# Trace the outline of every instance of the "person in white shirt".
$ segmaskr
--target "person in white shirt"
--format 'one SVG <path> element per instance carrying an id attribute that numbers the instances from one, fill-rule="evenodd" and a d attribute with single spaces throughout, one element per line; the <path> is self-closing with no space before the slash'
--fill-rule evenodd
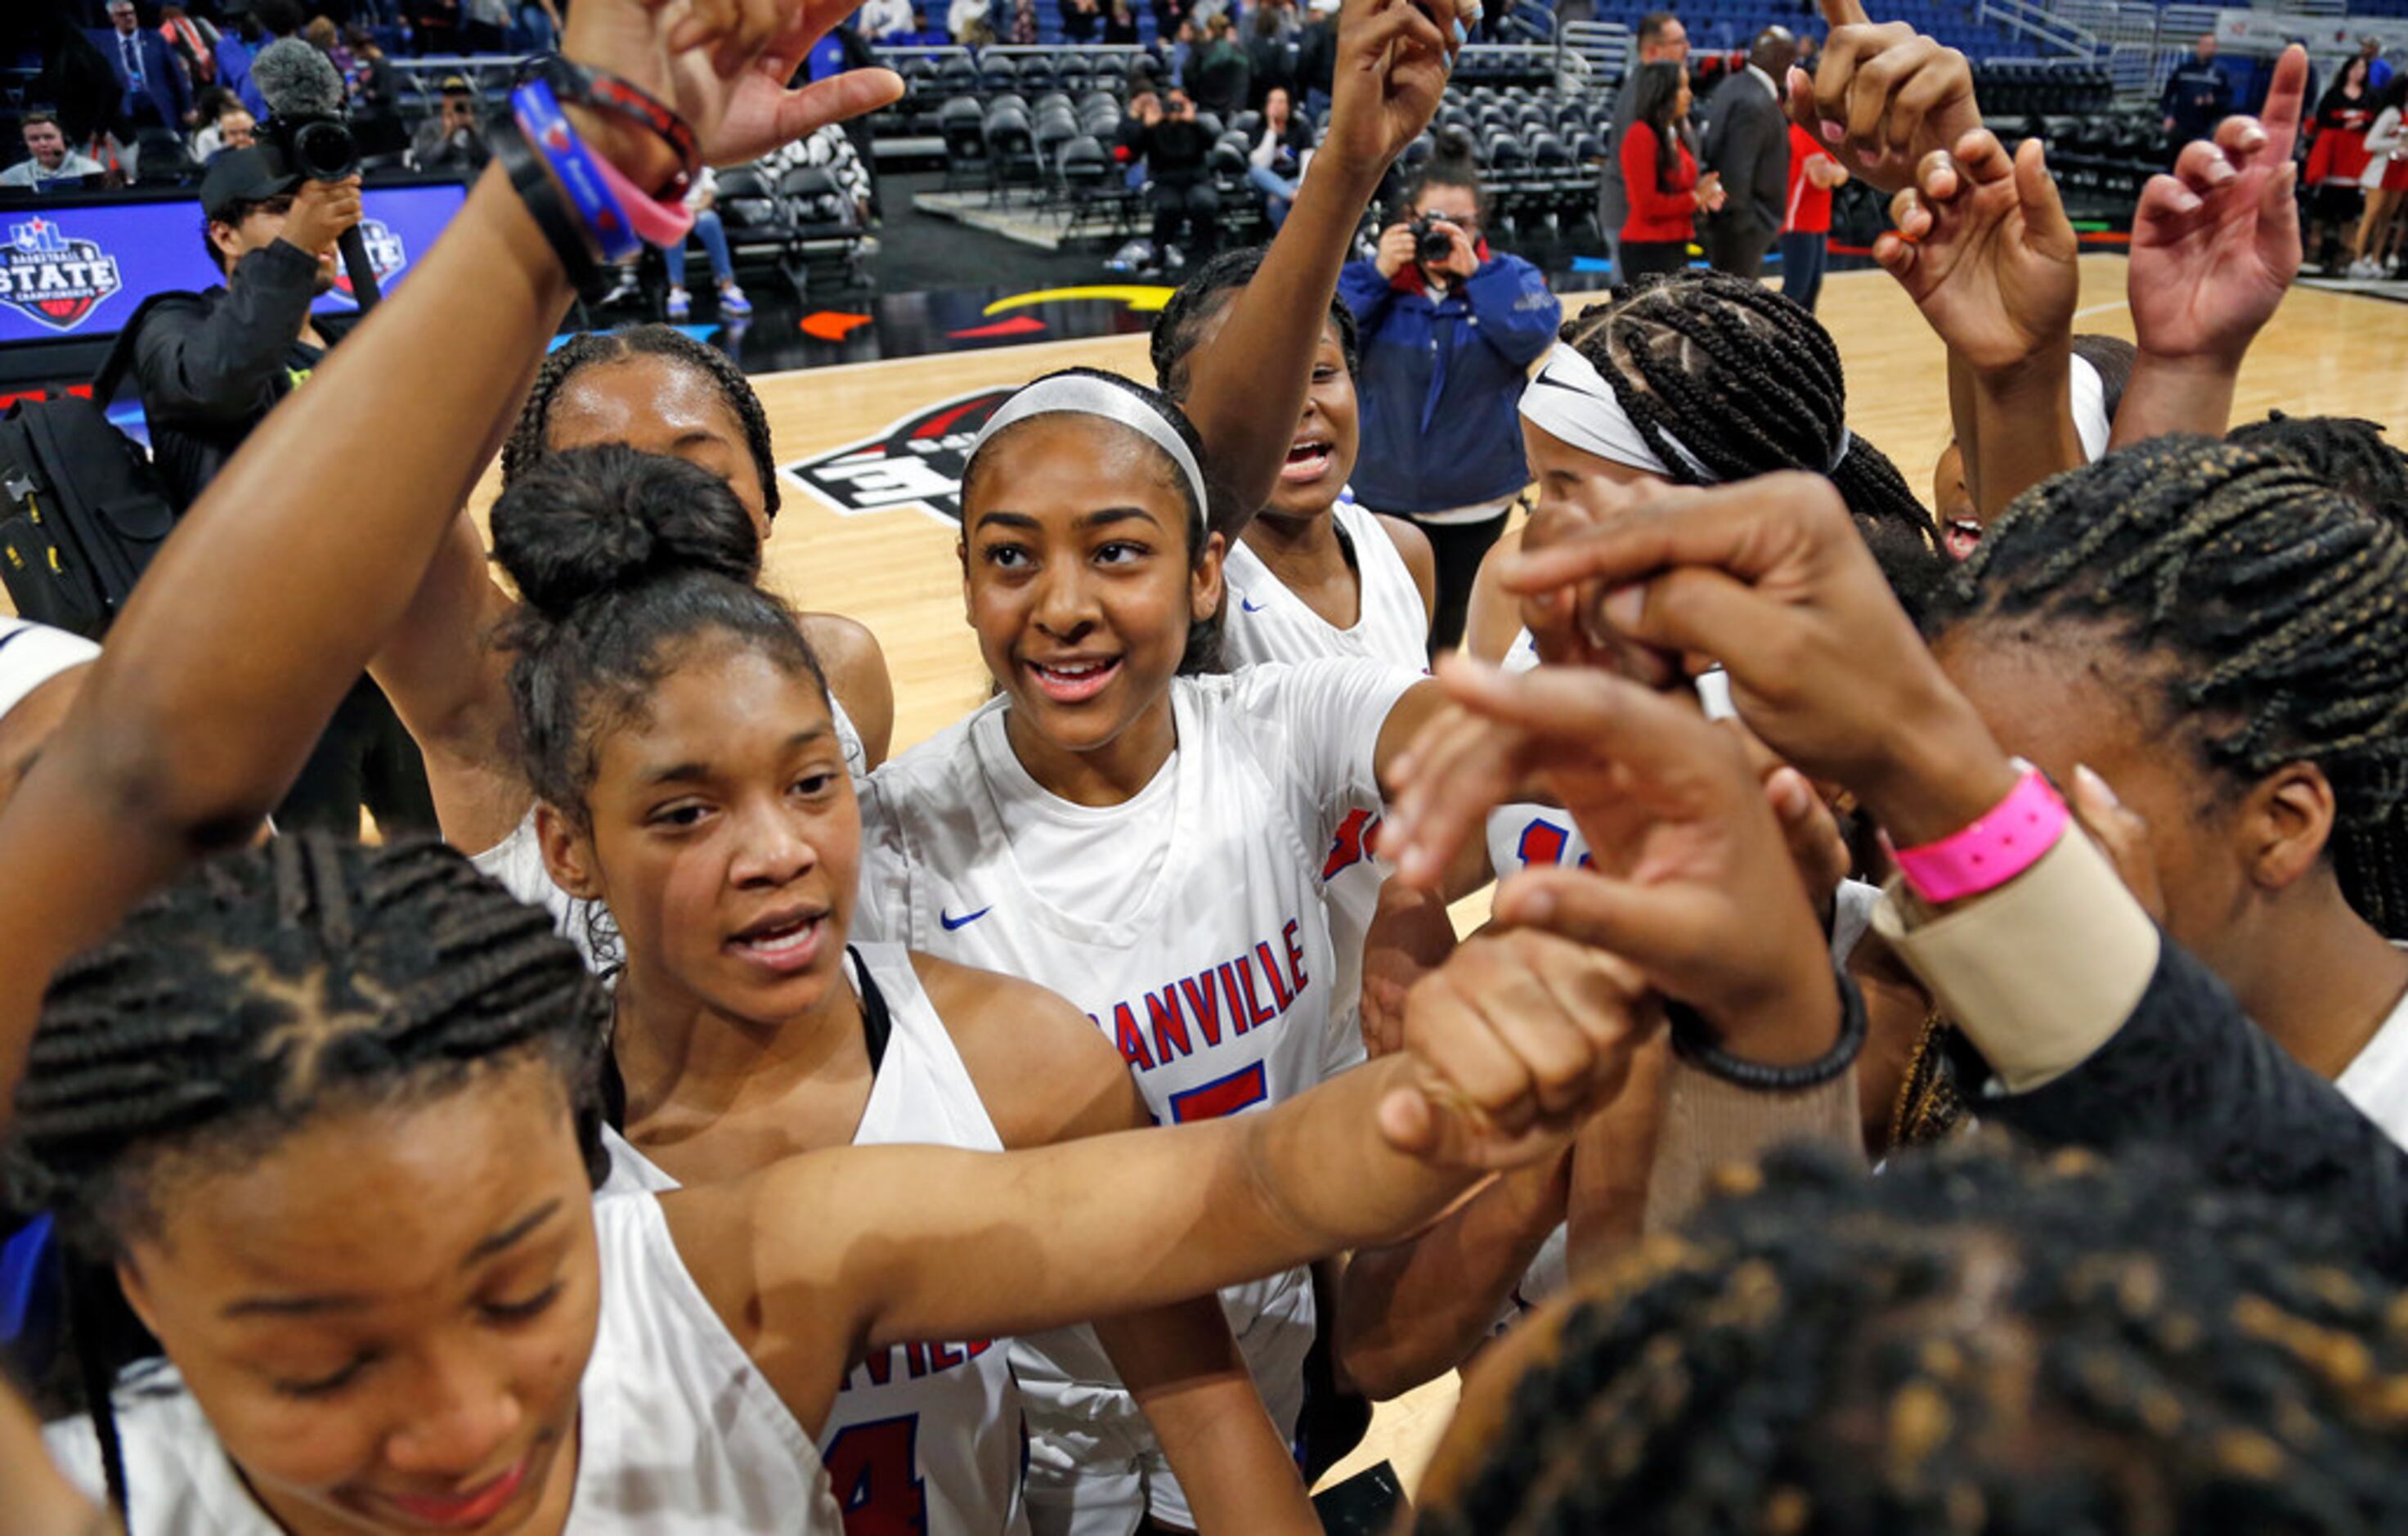
<path id="1" fill-rule="evenodd" d="M 28 158 L 0 172 L 0 185 L 39 188 L 51 181 L 76 179 L 103 173 L 105 168 L 99 162 L 68 148 L 60 121 L 52 114 L 39 110 L 26 113 L 21 123 L 22 133 Z"/>

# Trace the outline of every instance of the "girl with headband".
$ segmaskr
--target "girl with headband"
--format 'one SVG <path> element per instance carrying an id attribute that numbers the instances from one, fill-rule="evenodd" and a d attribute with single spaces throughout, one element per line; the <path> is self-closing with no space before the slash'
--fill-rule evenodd
<path id="1" fill-rule="evenodd" d="M 757 587 L 759 546 L 740 500 L 703 469 L 621 447 L 551 453 L 516 479 L 492 515 L 496 557 L 523 600 L 506 644 L 523 775 L 539 799 L 529 819 L 536 863 L 504 877 L 521 899 L 579 909 L 613 981 L 609 1047 L 603 1059 L 610 1197 L 736 1179 L 796 1152 L 914 1141 L 990 1153 L 1150 1124 L 1119 1057 L 1075 1010 L 1039 988 L 885 944 L 850 941 L 862 832 L 846 744 L 815 649 L 782 603 Z M 926 1529 L 996 1536 L 1024 1530 L 1022 1406 L 1000 1342 L 982 1339 L 878 1350 L 851 1371 L 816 1437 L 854 1529 Z M 1215 1300 L 1205 1296 L 1098 1326 L 1213 1529 L 1308 1529 L 1311 1514 L 1283 1440 L 1273 1432 Z"/>
<path id="2" fill-rule="evenodd" d="M 1355 658 L 1212 676 L 1226 536 L 1264 505 L 1293 440 L 1346 240 L 1395 154 L 1425 126 L 1442 91 L 1450 40 L 1418 7 L 1375 0 L 1341 22 L 1338 89 L 1328 138 L 1262 269 L 1229 308 L 1219 344 L 1192 359 L 1190 416 L 1154 391 L 1111 375 L 1076 370 L 1042 378 L 1004 403 L 975 439 L 962 483 L 965 602 L 998 695 L 962 723 L 886 765 L 865 786 L 861 932 L 947 959 L 1034 981 L 1071 1000 L 1116 1049 L 1154 1117 L 1171 1125 L 1276 1105 L 1362 1055 L 1359 1036 L 1333 1028 L 1335 965 L 1323 885 L 1363 856 L 1360 830 L 1378 813 L 1380 772 L 1437 700 L 1414 669 Z M 1089 1329 L 1015 1353 L 1033 1432 L 1030 1504 L 1038 1531 L 1130 1531 L 1147 1515 L 1192 1529 L 1196 1517 Z M 1283 1433 L 1293 1432 L 1314 1318 L 1310 1283 L 1300 1270 L 1223 1298 L 1253 1376 Z"/>

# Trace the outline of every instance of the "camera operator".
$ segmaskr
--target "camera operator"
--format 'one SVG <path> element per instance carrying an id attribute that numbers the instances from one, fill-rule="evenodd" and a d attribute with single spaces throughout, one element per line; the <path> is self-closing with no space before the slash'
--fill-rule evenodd
<path id="1" fill-rule="evenodd" d="M 287 172 L 268 147 L 225 150 L 210 165 L 200 187 L 204 241 L 225 282 L 201 293 L 168 293 L 148 301 L 136 318 L 132 364 L 157 464 L 179 512 L 190 506 L 271 409 L 308 380 L 327 351 L 347 333 L 355 317 L 312 315 L 311 305 L 335 286 L 338 238 L 363 218 L 359 178 L 322 182 Z M 277 817 L 284 828 L 317 827 L 356 838 L 364 804 L 388 832 L 435 829 L 431 801 L 417 750 L 382 696 L 365 678 L 343 706 Z"/>
<path id="2" fill-rule="evenodd" d="M 1382 232 L 1375 260 L 1349 263 L 1338 285 L 1360 329 L 1360 448 L 1351 486 L 1363 508 L 1410 518 L 1428 536 L 1436 556 L 1438 583 L 1431 639 L 1432 653 L 1458 643 L 1477 567 L 1528 480 L 1517 411 L 1527 368 L 1555 340 L 1561 309 L 1537 268 L 1517 257 L 1492 252 L 1482 237 L 1485 203 L 1469 163 L 1445 156 L 1432 161 L 1406 195 L 1403 217 Z"/>
<path id="3" fill-rule="evenodd" d="M 480 131 L 479 96 L 464 77 L 452 76 L 442 81 L 437 113 L 421 122 L 408 151 L 408 165 L 419 172 L 453 171 L 469 179 L 490 161 L 492 152 Z"/>

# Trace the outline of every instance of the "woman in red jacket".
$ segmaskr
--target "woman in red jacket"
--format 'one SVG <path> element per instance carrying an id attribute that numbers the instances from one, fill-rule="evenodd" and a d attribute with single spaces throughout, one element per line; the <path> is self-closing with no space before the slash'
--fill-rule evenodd
<path id="1" fill-rule="evenodd" d="M 2341 265 L 2327 253 L 2326 231 L 2331 229 L 2338 242 L 2344 242 L 2362 208 L 2361 176 L 2370 158 L 2366 139 L 2376 114 L 2376 93 L 2362 55 L 2353 55 L 2315 109 L 2315 136 L 2303 177 L 2312 191 L 2309 208 L 2312 221 L 2305 251 L 2329 271 Z"/>
<path id="2" fill-rule="evenodd" d="M 1620 232 L 1623 281 L 1634 282 L 1647 274 L 1676 272 L 1685 266 L 1698 212 L 1721 208 L 1724 196 L 1716 175 L 1700 179 L 1689 139 L 1688 114 L 1692 98 L 1684 65 L 1659 60 L 1643 65 L 1633 106 L 1633 120 L 1625 130 L 1618 152 L 1628 194 L 1628 212 Z"/>

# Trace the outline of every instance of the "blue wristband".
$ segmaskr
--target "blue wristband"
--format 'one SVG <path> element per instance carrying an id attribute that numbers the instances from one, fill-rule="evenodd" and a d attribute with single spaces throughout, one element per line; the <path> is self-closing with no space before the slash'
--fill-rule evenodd
<path id="1" fill-rule="evenodd" d="M 635 257 L 643 245 L 565 115 L 552 88 L 538 78 L 520 83 L 510 99 L 525 141 L 547 161 L 594 241 L 604 263 L 616 265 Z"/>

